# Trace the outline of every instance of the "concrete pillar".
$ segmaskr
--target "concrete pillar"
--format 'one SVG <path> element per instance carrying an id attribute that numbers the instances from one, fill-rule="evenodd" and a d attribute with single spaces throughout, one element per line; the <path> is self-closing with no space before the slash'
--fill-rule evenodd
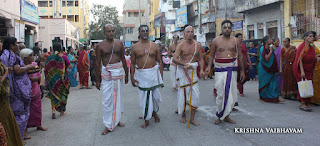
<path id="1" fill-rule="evenodd" d="M 259 33 L 258 28 L 258 24 L 256 22 L 254 25 L 254 38 L 257 39 L 258 39 Z"/>
<path id="2" fill-rule="evenodd" d="M 263 36 L 266 36 L 268 34 L 267 23 L 265 22 L 263 22 L 263 32 L 264 32 Z"/>

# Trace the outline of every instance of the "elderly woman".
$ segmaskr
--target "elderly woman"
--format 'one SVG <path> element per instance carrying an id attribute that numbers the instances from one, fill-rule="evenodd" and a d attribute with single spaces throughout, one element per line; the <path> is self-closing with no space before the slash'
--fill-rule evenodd
<path id="1" fill-rule="evenodd" d="M 312 32 L 306 32 L 303 37 L 304 38 L 304 42 L 297 48 L 296 58 L 293 65 L 293 72 L 295 76 L 297 82 L 300 82 L 302 79 L 313 80 L 313 74 L 315 66 L 316 60 L 316 56 L 314 47 L 311 45 L 314 41 L 314 37 L 315 37 Z M 306 111 L 311 111 L 310 103 L 311 99 L 312 98 L 302 98 L 301 99 L 300 94 L 298 94 L 298 100 L 302 101 L 301 102 L 301 104 L 299 107 L 301 110 Z"/>
<path id="2" fill-rule="evenodd" d="M 31 82 L 32 86 L 31 95 L 30 114 L 27 126 L 27 128 L 36 127 L 37 127 L 37 130 L 47 131 L 47 129 L 43 127 L 42 128 L 41 122 L 42 118 L 41 103 L 41 92 L 40 88 L 41 74 L 40 72 L 35 72 L 37 73 L 31 73 L 29 74 L 29 78 Z M 36 62 L 34 62 L 33 50 L 29 49 L 25 48 L 27 49 L 22 49 L 19 54 L 25 65 L 27 65 L 31 64 L 35 66 L 35 68 L 39 68 Z M 25 135 L 25 138 L 31 138 L 29 137 L 28 136 L 28 132 L 26 128 Z"/>
<path id="3" fill-rule="evenodd" d="M 18 50 L 17 39 L 13 37 L 6 37 L 3 43 L 3 48 L 1 58 L 2 63 L 6 66 L 9 67 L 13 68 L 13 72 L 9 73 L 8 77 L 10 82 L 10 91 L 9 95 L 10 99 L 10 105 L 13 112 L 15 116 L 15 118 L 18 124 L 21 136 L 24 140 L 24 132 L 27 126 L 29 116 L 31 97 L 31 83 L 29 78 L 27 74 L 27 72 L 35 70 L 35 66 L 31 64 L 27 65 L 25 65 L 20 57 L 15 54 Z"/>
<path id="4" fill-rule="evenodd" d="M 56 119 L 55 110 L 59 111 L 61 116 L 65 115 L 67 101 L 70 87 L 70 81 L 68 78 L 68 73 L 67 68 L 72 69 L 72 67 L 66 55 L 64 55 L 63 56 L 61 43 L 57 42 L 53 44 L 53 46 L 54 54 L 48 57 L 47 61 L 45 65 L 45 77 L 47 84 L 48 82 L 48 87 L 49 91 L 48 96 L 51 100 L 52 108 L 52 119 Z"/>
<path id="5" fill-rule="evenodd" d="M 259 85 L 259 90 L 260 100 L 266 102 L 276 103 L 284 101 L 279 99 L 279 91 L 278 84 L 279 86 L 277 75 L 278 69 L 276 57 L 274 53 L 275 50 L 271 47 L 270 46 L 272 42 L 272 40 L 269 36 L 265 36 L 263 39 L 263 45 L 260 49 L 260 62 L 258 67 Z"/>

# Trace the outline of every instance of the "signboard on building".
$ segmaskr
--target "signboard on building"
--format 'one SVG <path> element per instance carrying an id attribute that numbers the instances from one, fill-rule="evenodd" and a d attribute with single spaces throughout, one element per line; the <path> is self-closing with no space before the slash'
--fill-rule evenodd
<path id="1" fill-rule="evenodd" d="M 188 23 L 187 18 L 187 6 L 183 6 L 185 7 L 182 7 L 176 10 L 176 27 L 182 27 L 186 25 Z"/>
<path id="2" fill-rule="evenodd" d="M 165 24 L 175 24 L 175 20 L 165 20 Z"/>
<path id="3" fill-rule="evenodd" d="M 25 24 L 24 22 L 19 20 L 15 20 L 15 27 L 14 25 L 15 33 L 15 38 L 17 38 L 17 41 L 20 42 L 24 42 L 25 40 Z"/>
<path id="4" fill-rule="evenodd" d="M 210 13 L 208 14 L 202 15 L 202 22 L 201 20 L 202 24 L 204 23 L 215 22 L 215 17 L 214 13 Z"/>
<path id="5" fill-rule="evenodd" d="M 25 0 L 20 0 L 20 11 L 21 19 L 35 24 L 39 24 L 39 16 L 38 7 L 37 7 L 33 4 Z"/>
<path id="6" fill-rule="evenodd" d="M 233 22 L 232 27 L 233 32 L 234 31 L 238 30 L 242 30 L 243 28 L 243 20 L 239 21 L 237 21 Z"/>

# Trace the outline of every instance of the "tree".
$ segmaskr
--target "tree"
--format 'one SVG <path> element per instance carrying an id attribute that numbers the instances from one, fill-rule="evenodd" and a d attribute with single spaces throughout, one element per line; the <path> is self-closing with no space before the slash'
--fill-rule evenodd
<path id="1" fill-rule="evenodd" d="M 115 30 L 115 38 L 118 39 L 119 39 L 122 33 L 122 29 L 119 23 L 118 16 L 118 12 L 115 7 L 102 5 L 98 5 L 94 4 L 91 10 L 90 10 L 93 17 L 93 21 L 91 21 L 89 26 L 90 28 L 90 39 L 93 40 L 102 40 L 105 38 L 104 33 L 104 26 L 107 24 L 111 24 L 114 26 Z"/>

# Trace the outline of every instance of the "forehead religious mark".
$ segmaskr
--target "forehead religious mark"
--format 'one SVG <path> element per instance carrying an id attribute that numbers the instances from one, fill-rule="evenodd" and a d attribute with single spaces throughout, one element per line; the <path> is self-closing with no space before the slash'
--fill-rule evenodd
<path id="1" fill-rule="evenodd" d="M 225 23 L 223 26 L 227 28 L 231 28 L 233 26 L 229 23 Z"/>

